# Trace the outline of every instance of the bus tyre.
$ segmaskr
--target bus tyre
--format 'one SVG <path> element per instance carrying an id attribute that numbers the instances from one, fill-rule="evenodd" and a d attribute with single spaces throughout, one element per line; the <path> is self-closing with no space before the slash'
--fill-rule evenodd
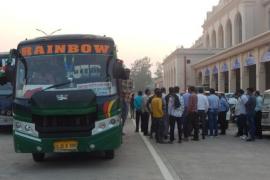
<path id="1" fill-rule="evenodd" d="M 109 150 L 105 151 L 105 159 L 113 159 L 114 157 L 114 150 Z"/>
<path id="2" fill-rule="evenodd" d="M 32 153 L 33 160 L 36 162 L 40 162 L 44 161 L 45 155 L 45 153 Z"/>

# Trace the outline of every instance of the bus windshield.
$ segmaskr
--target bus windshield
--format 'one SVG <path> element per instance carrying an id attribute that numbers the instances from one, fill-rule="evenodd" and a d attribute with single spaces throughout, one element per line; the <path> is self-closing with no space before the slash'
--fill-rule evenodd
<path id="1" fill-rule="evenodd" d="M 97 95 L 110 95 L 116 93 L 115 82 L 111 79 L 112 69 L 112 60 L 113 56 L 109 55 L 83 54 L 66 54 L 62 55 L 31 56 L 24 59 L 26 59 L 28 71 L 27 76 L 27 80 L 25 80 L 23 75 L 25 70 L 23 65 L 18 61 L 17 69 L 16 86 L 16 98 L 30 98 L 34 93 L 42 90 L 56 84 L 66 84 L 55 88 L 51 88 L 50 91 L 68 90 L 89 89 L 93 89 Z M 72 83 L 65 83 L 70 81 Z"/>

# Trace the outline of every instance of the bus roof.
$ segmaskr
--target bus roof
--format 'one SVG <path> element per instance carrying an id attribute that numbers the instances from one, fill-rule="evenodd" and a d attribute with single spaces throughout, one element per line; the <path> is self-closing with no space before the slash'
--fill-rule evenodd
<path id="1" fill-rule="evenodd" d="M 113 39 L 110 37 L 96 35 L 86 34 L 68 34 L 64 35 L 56 35 L 48 36 L 38 37 L 33 39 L 25 40 L 20 42 L 19 45 L 24 45 L 37 43 L 44 42 L 58 41 L 73 40 L 80 40 L 85 39 L 89 40 L 104 41 L 108 41 L 112 43 L 114 43 Z"/>

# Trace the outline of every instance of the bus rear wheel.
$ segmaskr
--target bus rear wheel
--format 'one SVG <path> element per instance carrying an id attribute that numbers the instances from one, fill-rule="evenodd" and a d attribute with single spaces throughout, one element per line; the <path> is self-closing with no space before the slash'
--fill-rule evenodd
<path id="1" fill-rule="evenodd" d="M 114 150 L 106 150 L 105 153 L 105 159 L 113 159 L 114 157 Z"/>
<path id="2" fill-rule="evenodd" d="M 45 157 L 45 153 L 32 153 L 33 160 L 36 162 L 43 162 Z"/>

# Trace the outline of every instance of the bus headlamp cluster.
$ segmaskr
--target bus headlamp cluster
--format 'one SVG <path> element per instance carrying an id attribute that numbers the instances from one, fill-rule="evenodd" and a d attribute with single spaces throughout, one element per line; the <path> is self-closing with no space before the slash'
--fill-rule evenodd
<path id="1" fill-rule="evenodd" d="M 110 129 L 119 125 L 120 125 L 120 117 L 116 116 L 105 120 L 99 121 L 101 122 L 96 122 L 96 128 L 94 129 L 97 129 L 92 131 L 96 132 L 102 132 Z"/>
<path id="2" fill-rule="evenodd" d="M 18 121 L 15 120 L 14 123 L 14 130 L 22 133 L 32 135 L 37 137 L 38 135 L 37 131 L 35 129 L 33 124 L 31 123 L 29 123 Z"/>
<path id="3" fill-rule="evenodd" d="M 12 114 L 11 110 L 1 110 L 1 115 L 6 116 L 11 116 Z"/>

